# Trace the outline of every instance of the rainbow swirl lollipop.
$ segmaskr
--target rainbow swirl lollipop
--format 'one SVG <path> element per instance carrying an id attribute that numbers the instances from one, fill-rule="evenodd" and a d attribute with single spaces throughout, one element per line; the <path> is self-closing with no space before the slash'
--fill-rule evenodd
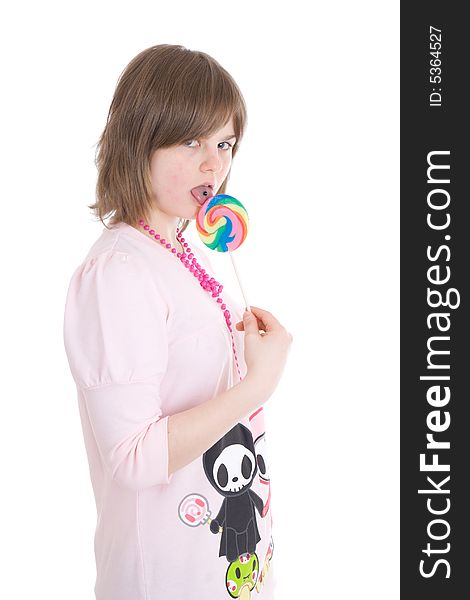
<path id="1" fill-rule="evenodd" d="M 196 228 L 201 239 L 206 246 L 213 250 L 224 252 L 236 250 L 244 241 L 248 232 L 248 215 L 246 210 L 240 201 L 229 195 L 224 194 L 220 194 L 210 198 L 203 204 L 199 210 L 196 221 Z"/>

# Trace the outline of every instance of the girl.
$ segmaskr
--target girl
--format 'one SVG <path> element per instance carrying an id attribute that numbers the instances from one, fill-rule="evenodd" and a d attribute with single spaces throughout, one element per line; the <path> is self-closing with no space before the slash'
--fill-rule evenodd
<path id="1" fill-rule="evenodd" d="M 97 202 L 90 207 L 101 220 L 112 213 L 112 218 L 71 278 L 65 306 L 64 343 L 71 371 L 77 387 L 79 408 L 98 517 L 94 545 L 97 570 L 95 593 L 97 600 L 164 600 L 241 598 L 272 599 L 274 583 L 270 479 L 266 452 L 262 405 L 273 393 L 283 371 L 292 337 L 272 314 L 255 306 L 244 313 L 214 278 L 208 254 L 187 235 L 186 229 L 208 194 L 224 193 L 246 122 L 245 102 L 233 78 L 210 55 L 167 43 L 146 49 L 132 60 L 120 77 L 99 144 Z"/>

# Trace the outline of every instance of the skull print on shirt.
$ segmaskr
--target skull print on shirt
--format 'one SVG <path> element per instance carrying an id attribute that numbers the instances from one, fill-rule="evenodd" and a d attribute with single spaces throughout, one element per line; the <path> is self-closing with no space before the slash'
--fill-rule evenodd
<path id="1" fill-rule="evenodd" d="M 242 424 L 238 423 L 209 449 L 203 454 L 203 462 L 204 470 L 208 479 L 213 486 L 224 498 L 219 512 L 210 524 L 210 528 L 213 533 L 219 533 L 219 527 L 223 528 L 220 545 L 219 556 L 225 556 L 230 563 L 237 560 L 240 555 L 255 552 L 256 544 L 261 540 L 256 520 L 255 509 L 262 515 L 263 511 L 263 500 L 250 488 L 258 470 L 255 448 L 251 431 Z"/>

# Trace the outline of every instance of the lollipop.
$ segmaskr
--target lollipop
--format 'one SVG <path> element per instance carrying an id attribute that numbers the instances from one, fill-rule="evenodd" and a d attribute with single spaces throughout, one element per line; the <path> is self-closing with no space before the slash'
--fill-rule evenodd
<path id="1" fill-rule="evenodd" d="M 245 301 L 246 309 L 249 310 L 249 306 L 233 256 L 232 251 L 237 249 L 245 241 L 248 231 L 248 214 L 242 203 L 232 196 L 225 194 L 219 194 L 211 197 L 211 188 L 204 186 L 200 186 L 194 190 L 196 196 L 202 204 L 198 212 L 196 223 L 196 228 L 201 239 L 208 248 L 221 252 L 228 252 L 232 262 Z M 206 195 L 208 200 L 203 201 Z"/>
<path id="2" fill-rule="evenodd" d="M 242 203 L 230 195 L 220 194 L 208 199 L 200 208 L 197 216 L 196 225 L 199 236 L 206 246 L 213 250 L 224 252 L 236 250 L 245 240 L 248 232 L 248 214 Z"/>
<path id="3" fill-rule="evenodd" d="M 210 517 L 211 513 L 207 500 L 203 495 L 197 494 L 189 494 L 182 499 L 178 508 L 178 514 L 183 523 L 191 527 L 195 527 L 199 525 L 203 525 L 206 523 L 211 523 L 212 519 Z M 223 528 L 219 527 L 219 532 L 221 532 Z"/>

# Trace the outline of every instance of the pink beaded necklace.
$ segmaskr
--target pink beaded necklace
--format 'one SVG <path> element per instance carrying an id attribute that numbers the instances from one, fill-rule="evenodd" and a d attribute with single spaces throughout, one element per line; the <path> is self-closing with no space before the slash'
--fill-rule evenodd
<path id="1" fill-rule="evenodd" d="M 157 233 L 147 224 L 141 219 L 139 223 L 155 240 L 160 242 L 164 247 L 170 250 L 173 255 L 180 260 L 183 265 L 198 279 L 202 288 L 211 294 L 214 299 L 221 305 L 221 310 L 224 310 L 223 314 L 232 339 L 232 348 L 239 377 L 241 382 L 242 379 L 239 367 L 231 322 L 231 316 L 230 312 L 220 296 L 223 286 L 207 273 L 205 269 L 200 266 L 190 248 L 177 227 L 176 229 L 176 236 L 178 240 L 184 248 L 184 252 L 180 252 Z"/>

